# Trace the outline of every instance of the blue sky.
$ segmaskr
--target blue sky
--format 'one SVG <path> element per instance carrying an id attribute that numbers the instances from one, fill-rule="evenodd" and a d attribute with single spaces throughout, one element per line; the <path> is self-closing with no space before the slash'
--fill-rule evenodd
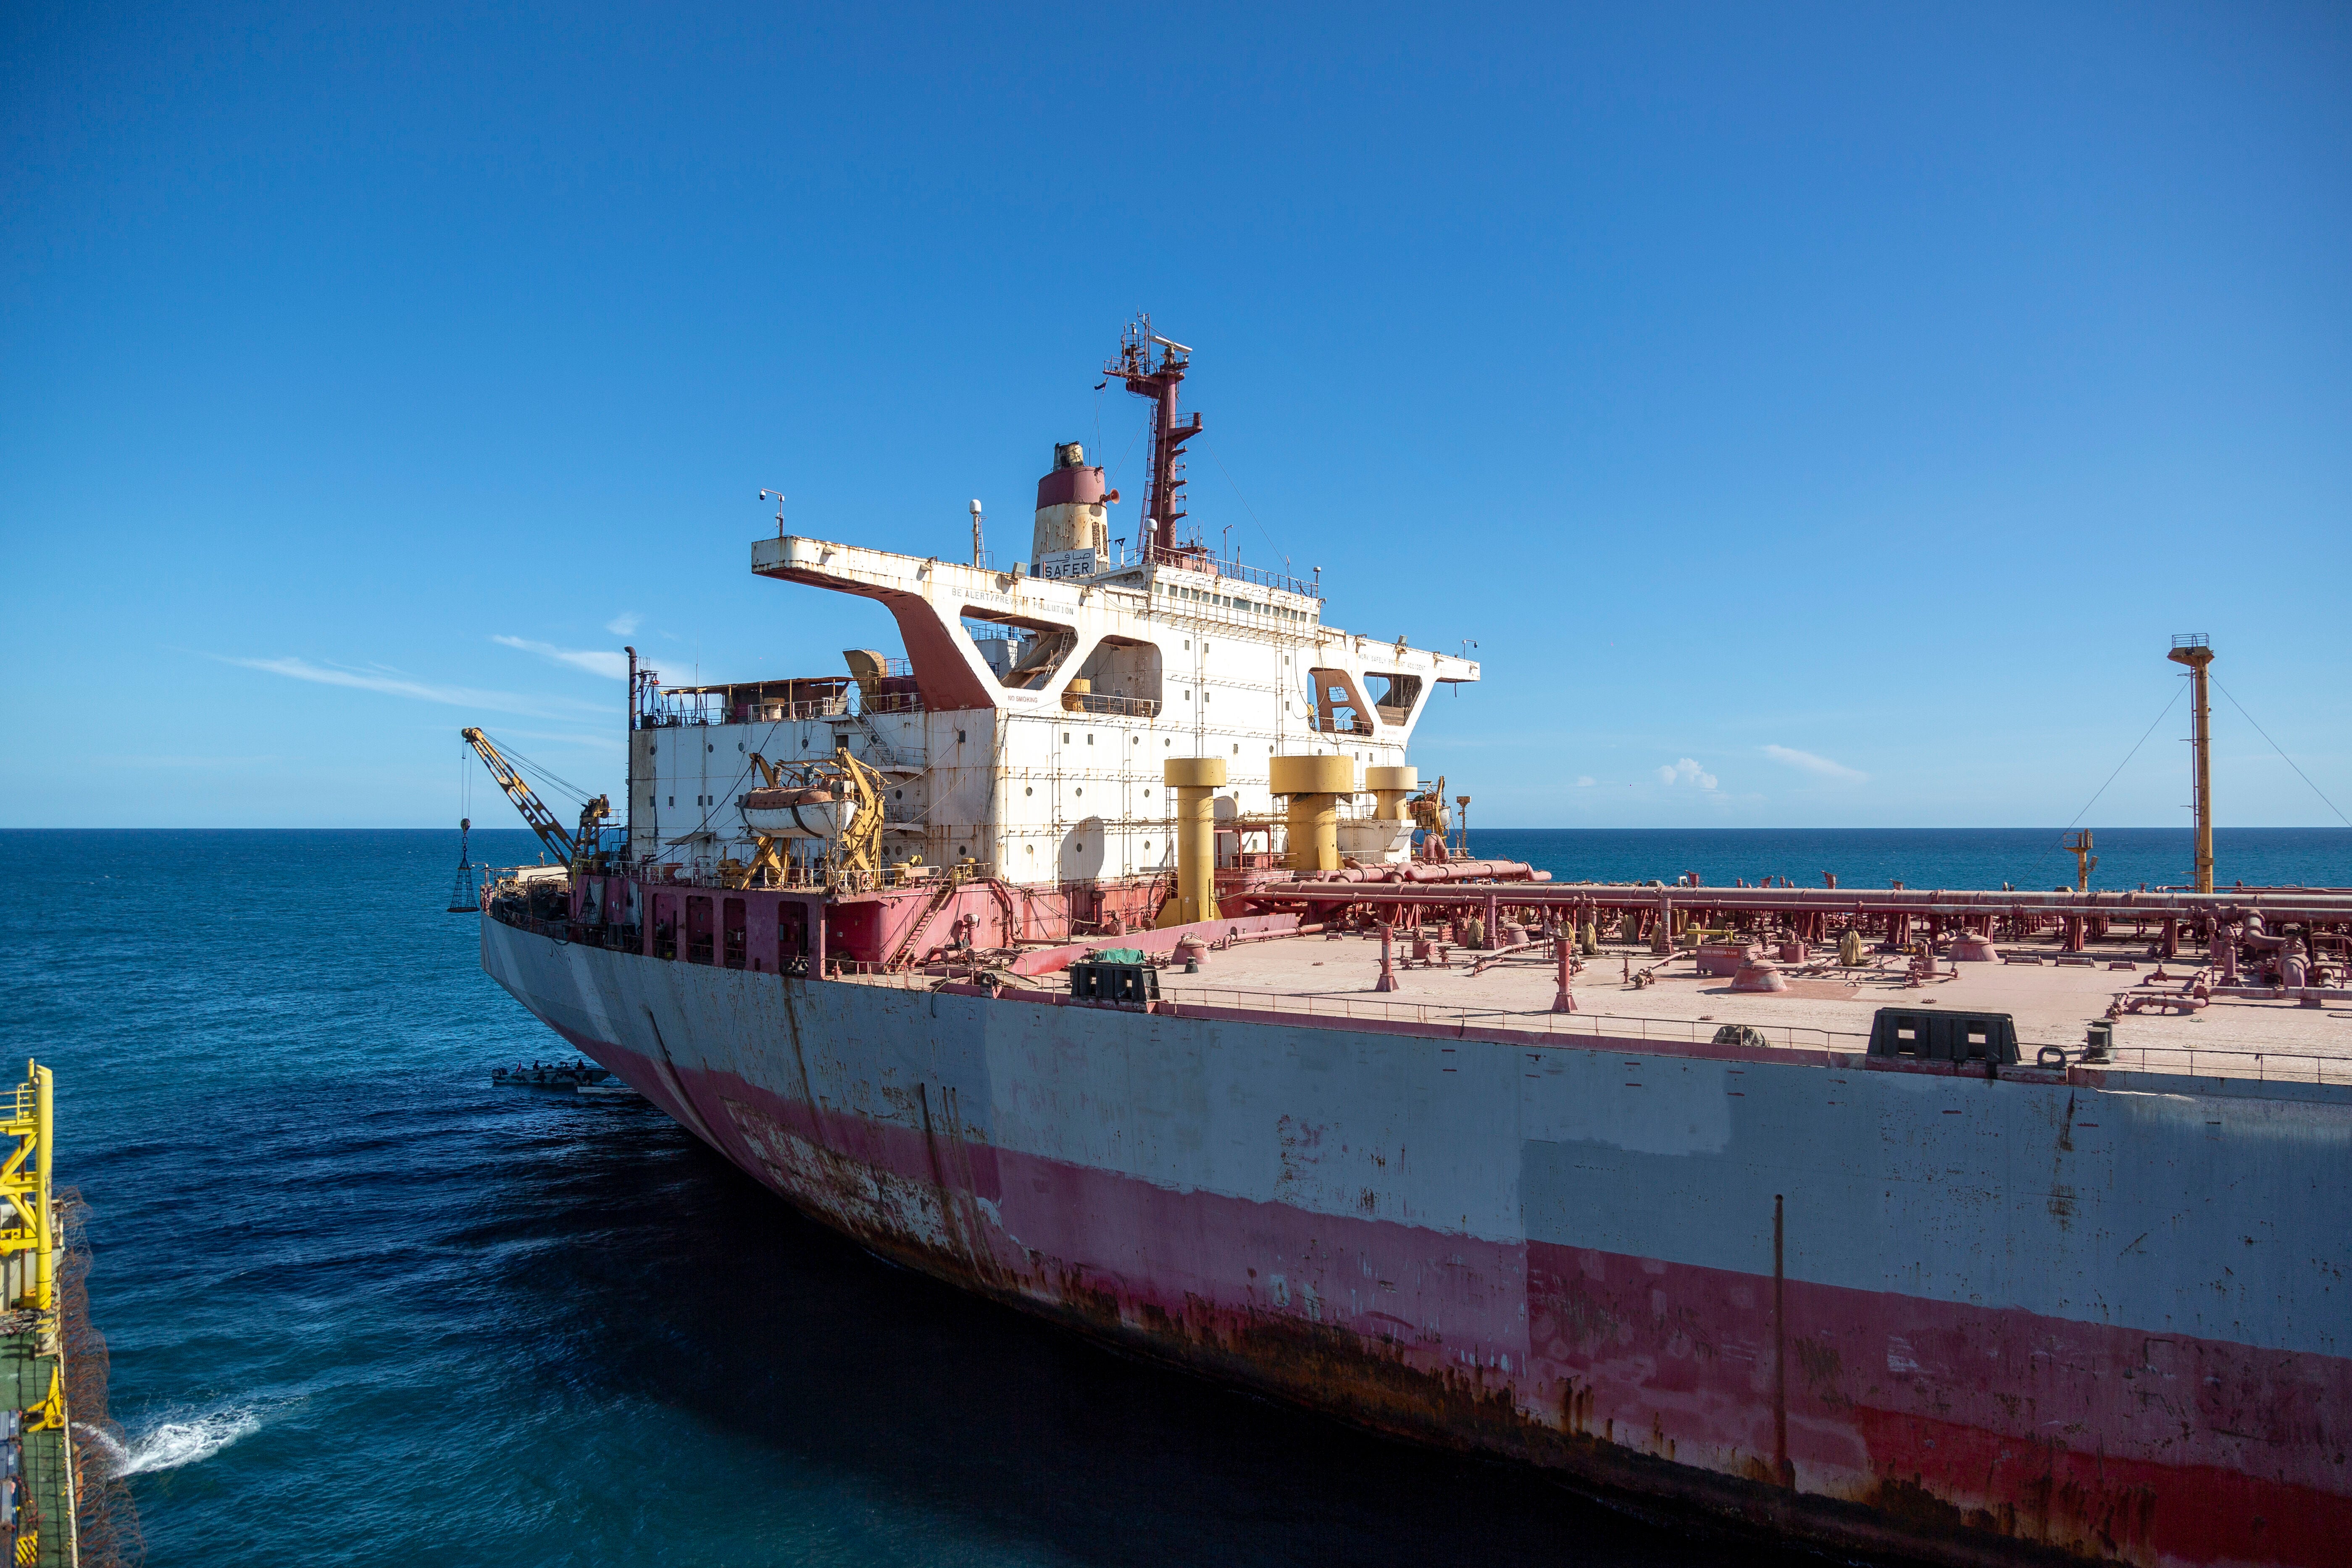
<path id="1" fill-rule="evenodd" d="M 1054 441 L 1086 440 L 1139 495 L 1140 402 L 1092 386 L 1132 310 L 1196 347 L 1193 517 L 1250 563 L 1323 566 L 1334 624 L 1448 649 L 1474 638 L 1488 679 L 1433 709 L 1415 761 L 1475 794 L 1488 826 L 2058 825 L 2081 810 L 2174 694 L 2169 634 L 2210 632 L 2221 680 L 2339 806 L 2352 809 L 2352 11 L 2325 6 L 1349 8 L 133 8 L 16 6 L 5 16 L 0 353 L 0 602 L 20 721 L 0 761 L 0 826 L 440 826 L 457 814 L 460 724 L 479 721 L 568 778 L 618 793 L 621 643 L 633 639 L 674 680 L 824 673 L 889 629 L 878 610 L 750 577 L 762 485 L 785 489 L 793 530 L 929 554 L 960 549 L 974 495 L 1013 550 Z M 2216 799 L 2225 825 L 2338 820 L 2226 700 L 2217 715 Z M 2173 709 L 2084 820 L 2095 826 L 2184 823 L 2186 705 Z"/>

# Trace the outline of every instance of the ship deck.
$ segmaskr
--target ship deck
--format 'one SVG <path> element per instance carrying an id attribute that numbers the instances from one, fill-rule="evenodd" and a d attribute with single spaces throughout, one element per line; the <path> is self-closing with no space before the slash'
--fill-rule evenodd
<path id="1" fill-rule="evenodd" d="M 1729 978 L 1700 975 L 1688 953 L 1663 960 L 1643 950 L 1606 946 L 1574 977 L 1575 1013 L 1553 1013 L 1558 972 L 1547 942 L 1473 972 L 1479 954 L 1455 950 L 1444 967 L 1396 968 L 1396 991 L 1376 993 L 1381 952 L 1377 938 L 1350 933 L 1338 939 L 1312 935 L 1246 945 L 1214 953 L 1197 976 L 1163 972 L 1163 996 L 1201 1005 L 1254 1005 L 1281 1010 L 1433 1023 L 1490 1021 L 1496 1027 L 1701 1042 L 1725 1024 L 1752 1026 L 1773 1046 L 1862 1053 L 1878 1008 L 1928 1006 L 1949 1012 L 2010 1014 L 2015 1022 L 2022 1061 L 2031 1064 L 2041 1046 L 2063 1047 L 2071 1061 L 2081 1060 L 2088 1028 L 2120 994 L 2178 991 L 2199 966 L 2185 955 L 2164 967 L 2168 982 L 2152 984 L 2157 962 L 2095 952 L 2090 966 L 1994 963 L 1946 964 L 1942 980 L 1913 987 L 1903 957 L 1887 955 L 1855 970 L 1827 963 L 1792 967 L 1786 992 L 1734 991 Z M 2131 1013 L 2114 1020 L 2114 1058 L 2119 1067 L 2201 1074 L 2352 1083 L 2352 993 L 2315 1007 L 2298 1000 L 2217 995 L 2195 1013 Z M 1644 987 L 1631 977 L 1646 968 L 1655 978 Z"/>
<path id="2" fill-rule="evenodd" d="M 1454 949 L 1444 964 L 1407 967 L 1400 941 L 1394 991 L 1376 991 L 1381 962 L 1378 936 L 1350 931 L 1247 941 L 1211 952 L 1197 974 L 1160 960 L 1160 1003 L 1165 1010 L 1267 1016 L 1346 1027 L 1349 1024 L 1550 1036 L 1564 1045 L 1596 1039 L 1706 1047 L 1725 1024 L 1751 1026 L 1773 1047 L 1821 1063 L 1866 1053 L 1873 1017 L 1882 1006 L 2011 1016 L 2023 1068 L 2033 1068 L 2046 1046 L 2063 1048 L 2067 1067 L 2083 1066 L 2089 1027 L 2121 996 L 2180 993 L 2200 966 L 2189 955 L 2166 963 L 2105 951 L 2059 965 L 2054 948 L 2036 963 L 1946 963 L 1937 980 L 1914 986 L 1903 956 L 1875 956 L 1857 969 L 1823 962 L 1790 967 L 1785 992 L 1735 991 L 1729 978 L 1698 974 L 1691 953 L 1664 959 L 1643 949 L 1607 944 L 1573 978 L 1574 1012 L 1553 1011 L 1558 970 L 1548 942 L 1496 955 Z M 2218 994 L 2195 1012 L 2126 1014 L 2113 1020 L 2113 1056 L 2098 1067 L 2205 1078 L 2352 1085 L 2352 992 L 2334 991 L 2316 1000 Z M 937 973 L 856 976 L 867 984 L 937 986 Z M 1051 973 L 1032 984 L 1058 991 L 1064 977 Z M 1646 968 L 1654 978 L 1644 986 L 1633 978 Z"/>

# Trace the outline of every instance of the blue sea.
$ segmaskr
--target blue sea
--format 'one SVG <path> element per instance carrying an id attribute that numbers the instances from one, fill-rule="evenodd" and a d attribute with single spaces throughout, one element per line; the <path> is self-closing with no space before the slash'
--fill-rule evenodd
<path id="1" fill-rule="evenodd" d="M 1842 888 L 1884 888 L 1897 880 L 1913 889 L 2074 888 L 2076 858 L 2061 847 L 2067 835 L 2058 828 L 1890 829 L 1480 829 L 1470 836 L 1473 855 L 1527 861 L 1563 880 L 1665 880 L 1695 870 L 1707 886 L 1786 876 L 1796 887 L 1822 887 L 1824 872 L 1835 874 Z M 2352 886 L 2352 828 L 2216 828 L 2216 884 Z M 2193 835 L 2186 828 L 2094 829 L 2095 889 L 2189 886 L 2193 872 Z"/>
<path id="2" fill-rule="evenodd" d="M 1117 1355 L 878 1262 L 775 1201 L 656 1112 L 490 1088 L 491 1065 L 557 1054 L 556 1041 L 478 971 L 474 919 L 446 915 L 456 836 L 431 832 L 7 832 L 19 891 L 0 914 L 6 1048 L 58 1069 L 59 1173 L 91 1205 L 92 1316 L 112 1345 L 111 1404 L 153 1568 L 220 1562 L 341 1564 L 1415 1564 L 1474 1561 L 1609 1565 L 1755 1563 L 1760 1554 L 1624 1518 L 1509 1468 L 1409 1448 Z M 1477 832 L 1476 853 L 1532 860 L 1562 879 L 1788 876 L 1801 884 L 2052 885 L 2072 879 L 2054 832 Z M 2222 880 L 2352 884 L 2352 831 L 2223 831 Z M 2186 833 L 2100 834 L 2101 886 L 2184 880 Z M 520 830 L 476 834 L 477 858 L 533 861 L 537 846 Z"/>

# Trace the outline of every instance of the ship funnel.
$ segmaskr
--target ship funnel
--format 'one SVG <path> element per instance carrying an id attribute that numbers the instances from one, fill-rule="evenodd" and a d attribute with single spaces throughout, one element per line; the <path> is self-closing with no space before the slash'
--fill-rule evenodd
<path id="1" fill-rule="evenodd" d="M 1051 470 L 1038 481 L 1033 552 L 1038 576 L 1089 576 L 1108 565 L 1109 558 L 1106 492 L 1102 468 L 1086 464 L 1083 446 L 1076 442 L 1056 445 Z"/>

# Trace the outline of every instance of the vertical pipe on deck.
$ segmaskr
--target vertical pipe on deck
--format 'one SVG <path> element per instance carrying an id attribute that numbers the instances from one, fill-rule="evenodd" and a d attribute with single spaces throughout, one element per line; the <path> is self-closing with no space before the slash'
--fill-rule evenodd
<path id="1" fill-rule="evenodd" d="M 1156 926 L 1163 928 L 1217 919 L 1220 913 L 1214 897 L 1215 836 L 1214 791 L 1228 782 L 1225 758 L 1169 758 L 1163 765 L 1163 783 L 1174 794 L 1177 871 L 1177 891 L 1158 914 Z"/>
<path id="2" fill-rule="evenodd" d="M 1269 788 L 1272 795 L 1288 796 L 1288 859 L 1291 869 L 1308 871 L 1340 869 L 1337 834 L 1339 799 L 1358 793 L 1355 760 L 1333 755 L 1278 755 L 1269 759 Z"/>
<path id="3" fill-rule="evenodd" d="M 2214 868 L 2210 774 L 2209 679 L 2208 668 L 2214 656 L 2202 633 L 2176 637 L 2168 658 L 2189 668 L 2192 684 L 2192 774 L 2195 830 L 2193 872 L 2194 890 L 2207 894 L 2213 890 Z"/>

